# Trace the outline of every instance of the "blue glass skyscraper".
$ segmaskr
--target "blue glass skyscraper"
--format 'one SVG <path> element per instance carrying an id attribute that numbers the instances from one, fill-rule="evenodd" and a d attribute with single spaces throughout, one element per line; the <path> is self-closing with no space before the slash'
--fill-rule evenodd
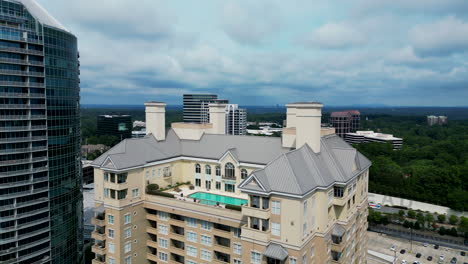
<path id="1" fill-rule="evenodd" d="M 83 258 L 82 245 L 82 203 L 80 157 L 79 57 L 77 49 L 77 38 L 33 0 L 0 0 L 0 263 L 81 263 Z"/>

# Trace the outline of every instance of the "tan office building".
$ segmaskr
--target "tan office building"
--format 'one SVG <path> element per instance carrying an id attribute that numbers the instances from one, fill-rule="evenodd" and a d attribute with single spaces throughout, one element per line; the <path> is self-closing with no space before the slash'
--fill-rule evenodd
<path id="1" fill-rule="evenodd" d="M 322 130 L 320 124 L 322 104 L 313 102 L 287 104 L 287 125 L 281 138 L 225 135 L 223 105 L 210 104 L 210 124 L 173 124 L 171 129 L 165 130 L 165 103 L 149 102 L 146 106 L 147 137 L 125 140 L 94 161 L 96 216 L 93 220 L 95 231 L 91 234 L 95 241 L 92 251 L 97 254 L 92 263 L 188 263 L 283 264 L 366 263 L 367 195 L 369 161 L 362 155 L 329 130 Z"/>

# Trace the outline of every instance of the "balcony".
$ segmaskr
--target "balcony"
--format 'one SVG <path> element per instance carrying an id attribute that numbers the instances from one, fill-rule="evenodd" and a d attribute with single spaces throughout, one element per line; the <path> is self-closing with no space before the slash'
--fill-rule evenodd
<path id="1" fill-rule="evenodd" d="M 100 255 L 105 255 L 106 253 L 106 251 L 105 244 L 103 243 L 99 244 L 97 244 L 93 245 L 91 249 L 93 253 Z"/>
<path id="2" fill-rule="evenodd" d="M 214 259 L 216 262 L 225 263 L 230 263 L 231 259 L 230 255 L 222 252 L 214 251 Z"/>
<path id="3" fill-rule="evenodd" d="M 149 260 L 157 263 L 159 260 L 159 258 L 157 256 L 156 251 L 153 255 L 153 253 L 147 253 L 147 259 Z"/>
<path id="4" fill-rule="evenodd" d="M 91 219 L 91 223 L 96 226 L 99 226 L 104 227 L 105 225 L 105 220 L 103 219 L 99 219 L 98 217 L 94 217 Z"/>
<path id="5" fill-rule="evenodd" d="M 270 232 L 265 232 L 258 229 L 256 229 L 248 227 L 248 225 L 244 225 L 245 226 L 242 226 L 241 234 L 242 232 L 242 237 L 249 238 L 255 240 L 263 241 L 267 242 L 270 241 Z"/>
<path id="6" fill-rule="evenodd" d="M 43 55 L 43 51 L 41 51 L 29 49 L 20 48 L 10 47 L 1 46 L 0 49 L 0 51 L 12 52 L 25 54 L 38 55 Z"/>
<path id="7" fill-rule="evenodd" d="M 148 239 L 146 245 L 151 248 L 156 248 L 154 249 L 158 248 L 158 244 L 157 242 L 150 239 Z"/>
<path id="8" fill-rule="evenodd" d="M 42 77 L 44 77 L 44 72 L 36 72 L 24 71 L 16 70 L 0 69 L 0 74 L 8 75 L 25 76 Z"/>
<path id="9" fill-rule="evenodd" d="M 92 264 L 103 264 L 107 263 L 105 261 L 105 256 L 96 256 L 96 258 L 94 259 L 92 259 Z"/>
<path id="10" fill-rule="evenodd" d="M 251 207 L 247 205 L 243 205 L 242 208 L 242 212 L 245 216 L 256 217 L 262 219 L 269 219 L 271 214 L 270 209 L 263 209 Z"/>
<path id="11" fill-rule="evenodd" d="M 171 235 L 172 234 L 180 236 L 184 236 L 185 235 L 184 230 L 184 228 L 172 225 L 170 227 L 171 232 L 170 230 Z"/>
<path id="12" fill-rule="evenodd" d="M 333 263 L 342 263 L 341 260 L 342 254 L 341 252 L 337 252 L 332 250 L 331 253 L 332 264 Z"/>
<path id="13" fill-rule="evenodd" d="M 158 234 L 157 229 L 158 228 L 151 227 L 147 227 L 146 230 L 147 233 L 156 235 Z"/>
<path id="14" fill-rule="evenodd" d="M 97 240 L 104 241 L 106 240 L 106 236 L 104 232 L 100 232 L 96 230 L 92 232 L 91 235 L 92 238 Z"/>
<path id="15" fill-rule="evenodd" d="M 179 263 L 184 264 L 185 262 L 185 258 L 184 256 L 172 253 L 171 254 L 171 263 Z M 185 253 L 182 254 L 185 255 Z"/>

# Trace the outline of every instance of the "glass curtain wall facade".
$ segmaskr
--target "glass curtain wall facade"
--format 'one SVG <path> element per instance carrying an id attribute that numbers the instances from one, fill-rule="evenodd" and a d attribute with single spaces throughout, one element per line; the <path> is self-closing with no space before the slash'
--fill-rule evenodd
<path id="1" fill-rule="evenodd" d="M 82 263 L 82 205 L 80 160 L 79 81 L 79 67 L 76 37 L 65 31 L 42 23 L 28 8 L 35 8 L 35 13 L 48 15 L 32 1 L 12 1 L 0 0 L 0 245 L 0 263 Z"/>

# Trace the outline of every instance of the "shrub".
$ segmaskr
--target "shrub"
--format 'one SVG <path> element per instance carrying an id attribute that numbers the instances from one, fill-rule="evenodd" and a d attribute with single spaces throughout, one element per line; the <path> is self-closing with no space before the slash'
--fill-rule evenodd
<path id="1" fill-rule="evenodd" d="M 458 222 L 458 217 L 455 215 L 451 215 L 449 218 L 449 223 L 452 225 L 456 225 Z"/>
<path id="2" fill-rule="evenodd" d="M 439 223 L 444 223 L 446 220 L 446 215 L 444 214 L 440 214 L 442 215 L 437 215 L 437 220 L 438 218 Z"/>
<path id="3" fill-rule="evenodd" d="M 228 204 L 226 204 L 225 207 L 227 209 L 239 211 L 241 211 L 241 206 L 234 205 Z"/>
<path id="4" fill-rule="evenodd" d="M 189 188 L 190 190 L 194 190 L 195 189 L 194 185 L 190 185 Z"/>
<path id="5" fill-rule="evenodd" d="M 403 217 L 405 214 L 404 210 L 399 210 L 398 214 Z"/>
<path id="6" fill-rule="evenodd" d="M 148 194 L 160 196 L 171 198 L 174 198 L 174 195 L 170 193 L 163 192 L 158 190 L 153 190 L 155 191 L 149 191 Z"/>
<path id="7" fill-rule="evenodd" d="M 174 190 L 176 192 L 181 192 L 181 189 L 179 187 L 175 187 Z"/>
<path id="8" fill-rule="evenodd" d="M 147 190 L 151 191 L 160 189 L 158 188 L 160 187 L 156 184 L 149 184 L 148 186 L 147 184 L 147 188 L 146 186 Z"/>
<path id="9" fill-rule="evenodd" d="M 408 210 L 407 214 L 409 218 L 413 218 L 413 220 L 416 216 L 416 215 L 415 211 L 411 210 Z"/>

